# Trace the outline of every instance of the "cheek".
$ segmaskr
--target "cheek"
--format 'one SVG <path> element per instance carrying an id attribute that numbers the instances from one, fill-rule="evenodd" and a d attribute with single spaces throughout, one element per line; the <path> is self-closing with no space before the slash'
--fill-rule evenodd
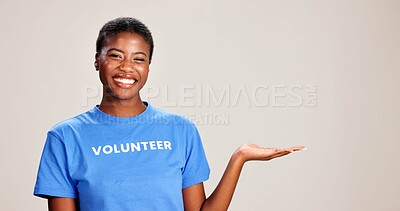
<path id="1" fill-rule="evenodd" d="M 112 70 L 112 66 L 111 68 L 110 64 L 103 64 L 105 63 L 101 64 L 99 72 L 99 76 L 102 83 L 105 84 L 105 83 L 109 84 L 112 79 L 110 77 Z"/>
<path id="2" fill-rule="evenodd" d="M 141 75 L 147 75 L 149 72 L 149 66 L 147 65 L 139 65 L 141 66 L 137 66 L 136 69 Z"/>
<path id="3" fill-rule="evenodd" d="M 103 84 L 107 84 L 108 82 L 107 83 L 107 78 L 104 72 L 105 71 L 100 70 L 99 72 L 99 76 L 100 80 L 102 83 Z"/>
<path id="4" fill-rule="evenodd" d="M 102 75 L 105 76 L 110 75 L 113 69 L 115 68 L 113 64 L 109 62 L 105 62 L 101 64 L 100 69 Z"/>
<path id="5" fill-rule="evenodd" d="M 149 67 L 147 66 L 137 66 L 136 69 L 139 74 L 143 77 L 145 77 L 143 76 L 147 77 L 149 71 Z"/>

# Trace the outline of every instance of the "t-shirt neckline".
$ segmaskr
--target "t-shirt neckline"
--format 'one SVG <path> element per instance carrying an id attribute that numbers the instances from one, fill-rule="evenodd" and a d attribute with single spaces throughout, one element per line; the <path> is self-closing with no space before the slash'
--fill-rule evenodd
<path id="1" fill-rule="evenodd" d="M 139 121 L 142 121 L 149 117 L 149 115 L 153 109 L 152 105 L 149 103 L 145 101 L 142 102 L 146 105 L 146 109 L 141 113 L 137 115 L 128 117 L 123 117 L 111 115 L 104 112 L 98 108 L 100 104 L 96 104 L 91 111 L 96 119 L 100 122 L 109 123 L 135 123 Z"/>

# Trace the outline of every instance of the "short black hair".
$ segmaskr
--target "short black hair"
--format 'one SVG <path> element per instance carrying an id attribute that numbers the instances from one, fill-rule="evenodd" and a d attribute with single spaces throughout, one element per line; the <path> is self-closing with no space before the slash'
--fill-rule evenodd
<path id="1" fill-rule="evenodd" d="M 152 35 L 150 31 L 147 27 L 147 26 L 137 19 L 130 17 L 121 17 L 116 19 L 115 19 L 108 22 L 103 26 L 99 32 L 99 34 L 96 43 L 96 53 L 100 53 L 106 39 L 119 33 L 126 32 L 134 33 L 138 34 L 142 36 L 149 46 L 150 50 L 149 61 L 151 61 L 153 52 L 154 46 Z"/>

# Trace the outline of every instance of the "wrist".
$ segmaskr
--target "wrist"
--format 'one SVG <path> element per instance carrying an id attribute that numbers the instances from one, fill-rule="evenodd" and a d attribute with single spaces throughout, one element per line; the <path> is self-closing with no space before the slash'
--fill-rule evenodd
<path id="1" fill-rule="evenodd" d="M 248 160 L 241 149 L 242 148 L 238 148 L 232 155 L 231 160 L 235 162 L 236 163 L 242 164 L 243 165 Z"/>

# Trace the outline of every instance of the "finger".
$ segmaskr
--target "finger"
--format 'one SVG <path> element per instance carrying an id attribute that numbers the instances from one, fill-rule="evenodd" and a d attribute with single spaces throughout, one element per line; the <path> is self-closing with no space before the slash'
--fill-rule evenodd
<path id="1" fill-rule="evenodd" d="M 271 157 L 278 156 L 278 157 L 281 156 L 291 153 L 292 152 L 287 150 L 281 149 L 279 149 L 279 150 L 272 154 L 270 154 Z"/>
<path id="2" fill-rule="evenodd" d="M 280 157 L 290 154 L 291 153 L 287 151 L 285 152 L 281 152 L 281 153 L 270 156 L 270 159 L 274 159 Z"/>
<path id="3" fill-rule="evenodd" d="M 291 151 L 283 150 L 285 151 L 282 151 L 278 153 L 277 152 L 277 156 L 281 156 L 286 155 L 291 153 Z"/>
<path id="4" fill-rule="evenodd" d="M 270 153 L 272 153 L 270 154 L 276 153 L 280 151 L 280 149 L 276 148 L 262 148 L 263 152 Z"/>
<path id="5" fill-rule="evenodd" d="M 303 146 L 292 146 L 294 147 L 285 148 L 285 150 L 287 150 L 291 152 L 303 150 L 307 149 Z"/>

